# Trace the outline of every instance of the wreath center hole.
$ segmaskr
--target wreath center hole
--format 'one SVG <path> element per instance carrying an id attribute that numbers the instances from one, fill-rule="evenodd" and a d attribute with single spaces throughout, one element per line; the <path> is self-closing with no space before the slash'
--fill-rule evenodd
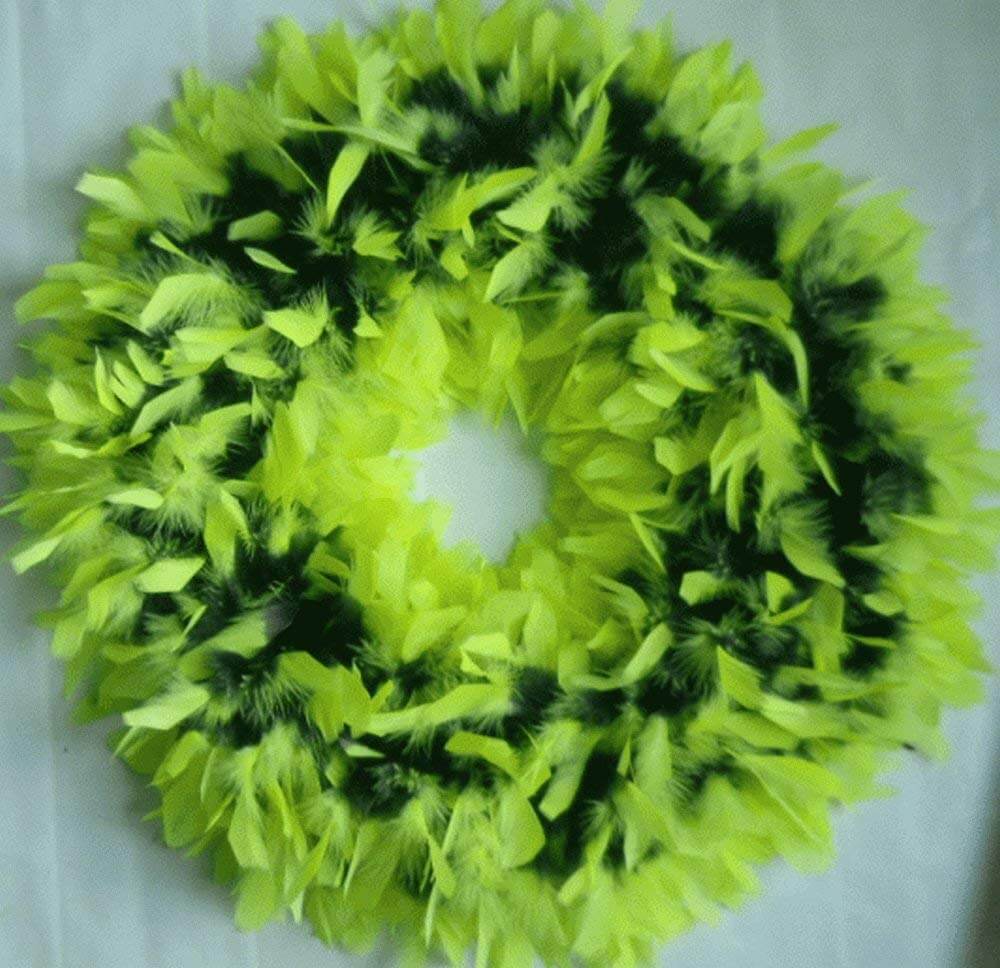
<path id="1" fill-rule="evenodd" d="M 452 513 L 444 535 L 445 546 L 451 546 L 464 540 L 474 540 L 486 558 L 498 564 L 505 560 L 514 546 L 518 535 L 531 529 L 545 518 L 548 504 L 549 484 L 548 470 L 539 453 L 539 442 L 535 434 L 525 435 L 512 417 L 507 417 L 496 427 L 489 425 L 480 414 L 464 410 L 452 418 L 447 437 L 419 452 L 414 482 L 414 497 L 419 501 L 432 499 L 451 505 Z"/>

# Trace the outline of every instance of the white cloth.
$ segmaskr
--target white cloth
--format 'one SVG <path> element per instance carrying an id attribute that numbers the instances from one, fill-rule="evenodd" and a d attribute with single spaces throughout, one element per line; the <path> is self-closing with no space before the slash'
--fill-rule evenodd
<path id="1" fill-rule="evenodd" d="M 1000 133 L 1000 8 L 994 0 L 799 0 L 677 0 L 674 9 L 678 37 L 687 46 L 732 35 L 737 58 L 754 60 L 768 91 L 764 114 L 777 138 L 828 120 L 841 121 L 841 130 L 820 151 L 821 158 L 850 172 L 875 176 L 878 188 L 910 187 L 912 210 L 934 229 L 925 251 L 925 277 L 951 289 L 953 314 L 985 342 L 978 373 L 988 443 L 1000 444 L 1000 310 L 998 228 Z M 162 846 L 155 823 L 139 821 L 153 798 L 109 753 L 103 741 L 108 725 L 72 727 L 60 691 L 60 671 L 30 619 L 53 599 L 35 574 L 18 580 L 6 565 L 0 568 L 3 641 L 0 658 L 0 968 L 305 968 L 397 964 L 391 951 L 360 958 L 326 950 L 302 927 L 274 924 L 256 936 L 240 936 L 232 925 L 231 898 L 208 877 L 203 860 L 190 860 Z M 0 377 L 7 381 L 24 361 L 16 351 L 11 306 L 48 263 L 72 259 L 81 202 L 70 191 L 84 166 L 119 162 L 126 125 L 160 118 L 178 70 L 193 62 L 215 79 L 236 80 L 255 55 L 254 36 L 267 18 L 290 12 L 309 28 L 341 15 L 359 30 L 391 4 L 360 0 L 0 0 Z M 967 963 L 964 952 L 986 880 L 987 835 L 998 787 L 1000 683 L 991 681 L 988 704 L 944 720 L 956 751 L 944 766 L 907 758 L 895 779 L 900 795 L 842 812 L 836 819 L 840 861 L 828 874 L 809 877 L 777 864 L 766 870 L 764 894 L 716 928 L 700 927 L 665 950 L 661 964 L 700 968 L 735 965 L 745 968 L 954 968 Z M 979 625 L 996 662 L 1000 588 L 995 575 L 979 582 L 990 603 Z M 2 518 L 0 540 L 8 548 L 16 530 Z M 642 15 L 648 21 L 667 9 L 651 1 Z M 5 470 L 1 489 L 9 493 L 14 479 Z"/>

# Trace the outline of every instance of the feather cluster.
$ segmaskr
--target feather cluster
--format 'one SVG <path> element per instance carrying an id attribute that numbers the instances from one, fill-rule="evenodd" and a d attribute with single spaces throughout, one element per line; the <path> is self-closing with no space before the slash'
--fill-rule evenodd
<path id="1" fill-rule="evenodd" d="M 755 866 L 778 855 L 807 870 L 831 859 L 830 806 L 881 793 L 877 777 L 900 747 L 941 755 L 940 709 L 977 700 L 986 663 L 969 624 L 978 604 L 965 576 L 990 565 L 1000 517 L 978 499 L 997 485 L 1000 460 L 980 449 L 967 387 L 971 341 L 941 313 L 942 294 L 916 278 L 922 229 L 892 195 L 846 204 L 843 176 L 804 156 L 831 128 L 769 144 L 759 117 L 760 84 L 748 64 L 733 68 L 728 43 L 680 55 L 665 24 L 636 31 L 633 0 L 610 0 L 604 12 L 511 0 L 485 16 L 473 0 L 441 0 L 433 11 L 407 11 L 359 39 L 337 24 L 314 36 L 281 19 L 262 36 L 263 62 L 240 90 L 186 72 L 169 131 L 137 127 L 124 171 L 88 173 L 77 187 L 92 200 L 78 260 L 53 267 L 17 307 L 22 319 L 53 321 L 26 344 L 35 366 L 4 389 L 0 427 L 13 441 L 26 487 L 5 506 L 35 535 L 12 558 L 18 572 L 48 562 L 61 594 L 44 619 L 84 716 L 120 716 L 115 751 L 155 785 L 166 843 L 213 854 L 218 877 L 235 888 L 237 923 L 248 930 L 291 913 L 326 941 L 361 949 L 388 931 L 407 965 L 442 956 L 459 965 L 473 946 L 479 968 L 578 964 L 634 968 L 661 942 L 756 890 Z M 538 432 L 552 481 L 548 518 L 496 566 L 471 546 L 443 547 L 444 508 L 412 500 L 413 452 L 440 437 L 459 408 Z"/>

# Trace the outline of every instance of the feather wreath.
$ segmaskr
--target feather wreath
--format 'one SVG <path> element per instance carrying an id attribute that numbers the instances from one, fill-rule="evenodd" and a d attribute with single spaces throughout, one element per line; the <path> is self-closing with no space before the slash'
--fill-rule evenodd
<path id="1" fill-rule="evenodd" d="M 802 156 L 832 130 L 822 127 L 770 145 L 758 115 L 761 87 L 750 65 L 732 68 L 728 43 L 679 55 L 666 25 L 633 30 L 633 0 L 611 0 L 604 12 L 511 0 L 485 16 L 473 0 L 442 0 L 433 11 L 404 11 L 359 39 L 336 23 L 313 37 L 281 19 L 262 36 L 263 62 L 240 90 L 186 72 L 169 131 L 136 127 L 125 171 L 87 173 L 77 188 L 92 200 L 78 261 L 52 267 L 18 306 L 19 319 L 55 321 L 28 343 L 34 369 L 5 388 L 1 420 L 27 484 L 6 506 L 35 536 L 12 557 L 18 573 L 47 562 L 61 589 L 57 607 L 43 616 L 84 716 L 121 718 L 115 752 L 153 782 L 167 844 L 214 855 L 217 877 L 235 887 L 237 924 L 249 930 L 291 913 L 325 941 L 362 949 L 387 931 L 406 965 L 434 957 L 500 968 L 579 964 L 631 968 L 649 960 L 653 946 L 756 890 L 754 867 L 778 855 L 809 871 L 831 860 L 830 806 L 880 794 L 877 776 L 900 747 L 941 755 L 940 709 L 978 700 L 986 662 L 968 622 L 978 606 L 965 575 L 991 566 L 999 516 L 977 499 L 997 486 L 1000 461 L 980 448 L 967 389 L 971 341 L 941 313 L 942 294 L 916 278 L 922 229 L 892 195 L 848 205 L 842 175 Z M 471 546 L 442 546 L 443 508 L 411 500 L 412 453 L 440 437 L 459 408 L 539 432 L 552 480 L 548 517 L 495 566 Z"/>

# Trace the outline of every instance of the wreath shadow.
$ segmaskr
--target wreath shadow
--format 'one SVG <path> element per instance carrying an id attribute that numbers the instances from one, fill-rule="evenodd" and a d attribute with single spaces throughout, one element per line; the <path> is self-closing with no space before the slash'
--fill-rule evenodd
<path id="1" fill-rule="evenodd" d="M 992 816 L 984 847 L 984 855 L 979 880 L 972 899 L 963 964 L 969 968 L 995 968 L 1000 957 L 1000 878 L 1000 769 L 995 769 L 990 800 L 993 805 Z"/>

